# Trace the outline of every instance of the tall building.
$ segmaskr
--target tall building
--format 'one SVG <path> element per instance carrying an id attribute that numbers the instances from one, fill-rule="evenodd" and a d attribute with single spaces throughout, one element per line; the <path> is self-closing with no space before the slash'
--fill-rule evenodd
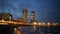
<path id="1" fill-rule="evenodd" d="M 24 18 L 24 22 L 26 22 L 27 24 L 28 20 L 28 9 L 23 9 L 22 12 L 22 18 Z"/>
<path id="2" fill-rule="evenodd" d="M 33 10 L 30 15 L 30 22 L 33 23 L 31 22 L 35 21 L 35 12 Z"/>

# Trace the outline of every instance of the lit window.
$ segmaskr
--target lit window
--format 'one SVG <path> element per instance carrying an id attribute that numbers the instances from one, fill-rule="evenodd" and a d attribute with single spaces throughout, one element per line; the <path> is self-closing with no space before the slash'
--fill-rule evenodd
<path id="1" fill-rule="evenodd" d="M 33 17 L 35 16 L 30 16 Z"/>
<path id="2" fill-rule="evenodd" d="M 34 15 L 34 13 L 31 13 L 31 15 Z"/>

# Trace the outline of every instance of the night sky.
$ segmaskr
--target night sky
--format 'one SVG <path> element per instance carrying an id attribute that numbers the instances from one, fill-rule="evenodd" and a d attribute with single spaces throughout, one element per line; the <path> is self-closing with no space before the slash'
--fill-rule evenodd
<path id="1" fill-rule="evenodd" d="M 32 12 L 34 9 L 35 13 L 35 19 L 42 22 L 50 22 L 48 21 L 53 22 L 59 22 L 60 24 L 60 13 L 59 6 L 60 4 L 59 3 L 60 1 L 58 0 L 0 0 L 0 13 L 11 13 L 13 15 L 13 19 L 20 18 L 22 17 L 22 9 L 27 8 L 28 10 L 28 14 L 29 12 L 28 17 L 29 19 L 30 17 L 31 10 Z"/>

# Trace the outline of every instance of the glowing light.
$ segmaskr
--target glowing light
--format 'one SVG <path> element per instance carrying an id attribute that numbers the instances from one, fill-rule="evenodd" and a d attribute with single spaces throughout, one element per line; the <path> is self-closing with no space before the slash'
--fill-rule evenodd
<path id="1" fill-rule="evenodd" d="M 41 23 L 38 24 L 41 25 Z"/>
<path id="2" fill-rule="evenodd" d="M 34 26 L 35 25 L 38 23 L 34 22 Z"/>
<path id="3" fill-rule="evenodd" d="M 2 18 L 2 22 L 6 22 L 3 20 Z"/>
<path id="4" fill-rule="evenodd" d="M 0 24 L 5 25 L 9 25 L 6 23 L 0 23 Z"/>
<path id="5" fill-rule="evenodd" d="M 56 24 L 57 23 L 53 23 L 54 27 Z"/>
<path id="6" fill-rule="evenodd" d="M 30 16 L 33 17 L 35 16 Z"/>
<path id="7" fill-rule="evenodd" d="M 41 23 L 44 25 L 45 25 L 45 23 Z"/>
<path id="8" fill-rule="evenodd" d="M 17 24 L 17 22 L 14 22 L 14 24 Z"/>
<path id="9" fill-rule="evenodd" d="M 50 23 L 47 24 L 50 25 Z"/>
<path id="10" fill-rule="evenodd" d="M 17 28 L 14 28 L 15 31 Z"/>
<path id="11" fill-rule="evenodd" d="M 34 26 L 34 30 L 36 30 L 36 26 Z"/>
<path id="12" fill-rule="evenodd" d="M 34 15 L 34 13 L 31 13 L 31 15 Z"/>
<path id="13" fill-rule="evenodd" d="M 12 18 L 10 17 L 9 17 L 10 19 Z"/>

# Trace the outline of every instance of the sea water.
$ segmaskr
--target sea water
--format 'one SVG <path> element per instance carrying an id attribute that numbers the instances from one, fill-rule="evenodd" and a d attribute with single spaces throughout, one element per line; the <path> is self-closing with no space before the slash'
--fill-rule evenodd
<path id="1" fill-rule="evenodd" d="M 25 26 L 27 27 L 23 27 L 19 29 L 22 33 L 23 34 L 60 34 L 60 26 L 27 26 L 29 27 Z"/>

